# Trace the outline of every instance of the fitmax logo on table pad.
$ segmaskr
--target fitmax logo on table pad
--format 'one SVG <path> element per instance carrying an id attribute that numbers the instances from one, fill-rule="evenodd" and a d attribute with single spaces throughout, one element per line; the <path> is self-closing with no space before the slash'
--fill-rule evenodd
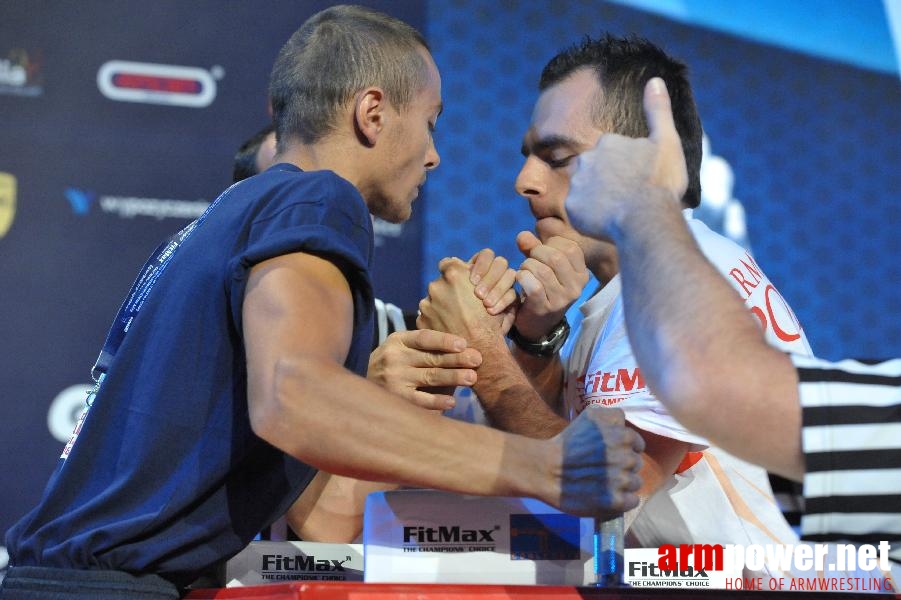
<path id="1" fill-rule="evenodd" d="M 580 521 L 577 517 L 561 514 L 510 514 L 509 545 L 501 544 L 503 551 L 509 548 L 510 560 L 578 560 L 580 556 Z M 502 529 L 499 524 L 489 528 L 465 528 L 455 524 L 406 525 L 402 527 L 402 547 L 404 552 L 460 553 L 469 552 L 497 552 Z"/>
<path id="2" fill-rule="evenodd" d="M 427 526 L 403 526 L 402 543 L 403 552 L 443 552 L 450 553 L 457 552 L 494 551 L 496 544 L 494 537 L 501 526 L 497 525 L 489 529 L 473 529 L 463 528 L 458 525 L 445 525 Z"/>
<path id="3" fill-rule="evenodd" d="M 344 565 L 352 560 L 352 556 L 346 556 L 342 559 L 324 558 L 318 558 L 313 555 L 296 554 L 292 555 L 282 554 L 263 554 L 260 558 L 260 577 L 265 580 L 275 581 L 304 580 L 328 580 L 343 581 L 348 578 L 347 570 Z"/>
<path id="4" fill-rule="evenodd" d="M 746 589 L 777 591 L 787 590 L 844 591 L 895 591 L 894 585 L 888 575 L 890 569 L 889 542 L 881 541 L 878 546 L 845 544 L 752 544 L 748 546 L 729 544 L 664 545 L 657 549 L 643 548 L 625 548 L 625 582 L 634 587 L 703 587 L 732 590 Z M 745 576 L 745 568 L 754 573 L 765 569 L 770 573 L 782 575 L 764 577 L 755 575 Z"/>

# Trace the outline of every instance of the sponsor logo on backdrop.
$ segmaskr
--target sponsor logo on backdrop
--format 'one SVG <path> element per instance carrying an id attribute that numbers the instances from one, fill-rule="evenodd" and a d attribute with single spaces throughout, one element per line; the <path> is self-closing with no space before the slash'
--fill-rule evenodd
<path id="1" fill-rule="evenodd" d="M 706 224 L 714 231 L 750 250 L 744 205 L 741 201 L 733 196 L 733 190 L 735 178 L 733 169 L 726 158 L 713 154 L 708 136 L 704 134 L 702 140 L 702 159 L 700 171 L 702 202 L 693 212 L 693 216 Z"/>
<path id="2" fill-rule="evenodd" d="M 0 94 L 34 97 L 43 94 L 40 52 L 30 54 L 25 50 L 18 47 L 9 51 L 6 57 L 0 59 Z"/>
<path id="3" fill-rule="evenodd" d="M 0 240 L 4 237 L 10 228 L 14 219 L 16 211 L 16 198 L 17 182 L 15 177 L 11 173 L 0 172 Z"/>
<path id="4" fill-rule="evenodd" d="M 102 195 L 93 191 L 76 188 L 68 188 L 63 192 L 73 212 L 77 215 L 83 216 L 89 214 L 96 206 L 104 213 L 110 214 L 129 219 L 137 217 L 152 217 L 158 219 L 170 218 L 185 219 L 196 219 L 204 212 L 209 205 L 209 201 L 203 200 L 186 200 L 150 198 L 129 196 Z"/>
<path id="5" fill-rule="evenodd" d="M 216 81 L 224 76 L 224 70 L 218 65 L 209 70 L 198 67 L 146 63 L 118 60 L 112 60 L 103 64 L 97 72 L 97 86 L 104 96 L 115 101 L 131 102 L 199 108 L 207 107 L 215 100 L 217 89 Z"/>

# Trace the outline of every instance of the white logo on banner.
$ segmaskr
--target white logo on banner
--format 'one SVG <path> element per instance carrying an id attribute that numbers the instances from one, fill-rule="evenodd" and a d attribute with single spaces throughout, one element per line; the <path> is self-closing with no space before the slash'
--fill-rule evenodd
<path id="1" fill-rule="evenodd" d="M 733 197 L 733 190 L 735 178 L 733 170 L 726 159 L 712 153 L 709 137 L 705 134 L 702 141 L 702 159 L 700 171 L 702 194 L 702 203 L 694 212 L 694 217 L 704 222 L 714 231 L 728 238 L 747 249 L 750 249 L 747 228 L 745 210 L 740 200 Z"/>
<path id="2" fill-rule="evenodd" d="M 55 439 L 65 444 L 71 437 L 80 416 L 84 409 L 88 391 L 92 388 L 92 384 L 85 383 L 70 386 L 61 391 L 52 401 L 48 414 L 48 429 Z"/>
<path id="3" fill-rule="evenodd" d="M 27 74 L 25 69 L 22 65 L 15 64 L 8 60 L 0 59 L 0 84 L 20 87 L 24 86 L 27 80 Z"/>
<path id="4" fill-rule="evenodd" d="M 37 58 L 30 56 L 26 50 L 21 48 L 15 48 L 10 50 L 6 58 L 0 58 L 0 94 L 5 94 L 29 97 L 39 96 L 43 93 L 41 71 L 40 51 L 36 52 Z"/>

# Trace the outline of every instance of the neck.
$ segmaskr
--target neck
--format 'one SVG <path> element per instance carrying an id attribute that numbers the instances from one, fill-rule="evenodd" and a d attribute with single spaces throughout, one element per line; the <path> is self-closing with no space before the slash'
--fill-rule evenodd
<path id="1" fill-rule="evenodd" d="M 293 164 L 305 171 L 313 171 L 330 170 L 351 183 L 360 190 L 364 182 L 362 175 L 359 170 L 359 165 L 366 163 L 358 157 L 359 145 L 346 143 L 340 135 L 334 134 L 312 144 L 297 143 L 291 144 L 282 152 L 275 157 L 276 162 L 285 162 Z"/>

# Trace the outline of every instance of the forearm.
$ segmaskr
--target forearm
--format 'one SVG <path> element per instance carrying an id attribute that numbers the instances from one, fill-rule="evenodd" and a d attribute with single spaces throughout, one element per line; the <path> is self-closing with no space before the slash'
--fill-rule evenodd
<path id="1" fill-rule="evenodd" d="M 555 445 L 506 434 L 487 428 L 461 423 L 415 407 L 326 359 L 308 356 L 278 362 L 269 401 L 251 413 L 255 431 L 272 444 L 300 460 L 331 473 L 372 481 L 382 481 L 480 495 L 503 495 L 536 497 L 552 504 L 559 499 L 558 481 L 562 460 L 559 450 L 547 451 Z"/>
<path id="2" fill-rule="evenodd" d="M 559 356 L 547 357 L 533 356 L 521 350 L 514 344 L 511 350 L 514 359 L 528 379 L 532 387 L 539 395 L 553 412 L 562 416 L 563 366 Z"/>
<path id="3" fill-rule="evenodd" d="M 473 387 L 486 414 L 494 426 L 503 430 L 535 438 L 550 438 L 562 431 L 568 423 L 548 405 L 519 366 L 502 338 L 496 337 L 476 342 L 478 348 L 486 359 L 477 371 L 478 379 Z"/>
<path id="4" fill-rule="evenodd" d="M 464 494 L 533 497 L 569 513 L 579 515 L 605 515 L 629 509 L 638 502 L 633 492 L 638 486 L 637 470 L 640 438 L 621 425 L 622 413 L 590 415 L 577 420 L 553 441 L 532 439 L 446 418 L 435 412 L 425 410 L 342 367 L 353 339 L 353 304 L 347 280 L 333 264 L 313 255 L 298 253 L 267 260 L 252 269 L 242 307 L 247 376 L 247 406 L 250 425 L 257 436 L 284 452 L 320 470 L 347 477 L 445 490 Z M 481 326 L 480 331 L 502 329 Z"/>
<path id="5" fill-rule="evenodd" d="M 646 379 L 659 398 L 683 425 L 740 457 L 756 462 L 778 473 L 797 478 L 803 470 L 799 437 L 800 423 L 795 374 L 788 358 L 766 345 L 760 329 L 733 290 L 702 255 L 689 232 L 680 211 L 667 196 L 650 193 L 642 197 L 620 221 L 614 235 L 619 251 L 625 310 L 630 342 Z M 753 428 L 737 424 L 754 423 Z"/>

